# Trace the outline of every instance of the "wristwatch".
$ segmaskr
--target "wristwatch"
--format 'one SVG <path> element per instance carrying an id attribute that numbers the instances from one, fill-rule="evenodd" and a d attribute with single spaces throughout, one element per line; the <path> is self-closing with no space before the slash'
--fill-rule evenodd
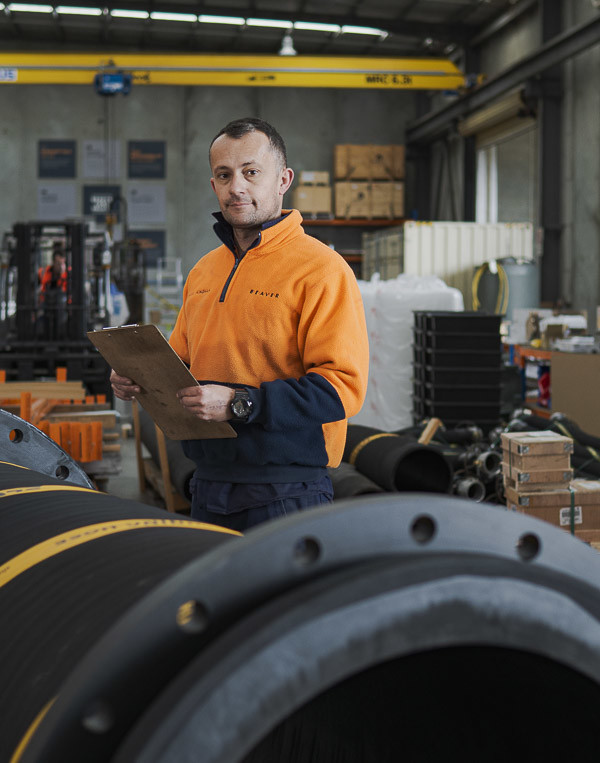
<path id="1" fill-rule="evenodd" d="M 249 392 L 245 390 L 236 389 L 234 395 L 234 397 L 230 405 L 234 420 L 245 422 L 247 421 L 252 410 L 253 404 L 250 399 Z"/>

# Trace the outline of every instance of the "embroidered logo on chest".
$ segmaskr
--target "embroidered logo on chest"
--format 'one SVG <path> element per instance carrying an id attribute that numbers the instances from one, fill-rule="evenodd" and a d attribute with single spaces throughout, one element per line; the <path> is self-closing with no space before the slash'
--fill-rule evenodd
<path id="1" fill-rule="evenodd" d="M 259 296 L 271 298 L 275 298 L 275 299 L 279 298 L 279 293 L 265 291 L 258 289 L 249 289 L 249 293 L 255 296 Z"/>

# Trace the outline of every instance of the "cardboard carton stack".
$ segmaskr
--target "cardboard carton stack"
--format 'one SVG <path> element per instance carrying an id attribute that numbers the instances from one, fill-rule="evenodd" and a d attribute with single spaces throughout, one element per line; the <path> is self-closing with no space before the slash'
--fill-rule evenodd
<path id="1" fill-rule="evenodd" d="M 335 215 L 339 218 L 385 218 L 392 219 L 404 217 L 404 188 L 405 158 L 404 145 L 350 145 L 344 144 L 335 146 L 334 155 L 335 195 Z"/>
<path id="2" fill-rule="evenodd" d="M 503 461 L 502 466 L 507 507 L 554 524 L 574 534 L 595 546 L 600 542 L 600 481 L 573 479 L 570 461 L 573 445 L 572 439 L 551 431 L 539 431 L 522 433 L 502 433 Z"/>
<path id="3" fill-rule="evenodd" d="M 301 171 L 298 185 L 293 192 L 293 206 L 306 216 L 321 217 L 330 217 L 332 213 L 332 193 L 329 172 L 325 171 Z"/>

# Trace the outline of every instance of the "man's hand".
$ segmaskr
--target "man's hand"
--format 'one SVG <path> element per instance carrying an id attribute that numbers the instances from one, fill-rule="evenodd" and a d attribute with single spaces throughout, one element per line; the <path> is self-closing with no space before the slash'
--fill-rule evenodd
<path id="1" fill-rule="evenodd" d="M 116 397 L 125 401 L 131 401 L 142 389 L 132 380 L 126 377 L 120 376 L 112 369 L 110 377 L 111 386 Z"/>
<path id="2" fill-rule="evenodd" d="M 178 391 L 177 397 L 184 408 L 202 420 L 222 422 L 232 418 L 230 404 L 234 397 L 234 389 L 219 385 L 208 384 L 185 388 Z"/>

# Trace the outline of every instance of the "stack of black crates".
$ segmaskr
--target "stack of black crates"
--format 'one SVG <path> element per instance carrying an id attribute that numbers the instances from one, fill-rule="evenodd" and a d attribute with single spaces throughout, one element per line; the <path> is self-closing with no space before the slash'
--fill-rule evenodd
<path id="1" fill-rule="evenodd" d="M 501 316 L 469 312 L 415 311 L 414 338 L 413 413 L 415 424 L 432 417 L 440 418 L 448 429 L 463 423 L 475 424 L 487 432 L 500 422 L 502 349 L 500 333 Z"/>

